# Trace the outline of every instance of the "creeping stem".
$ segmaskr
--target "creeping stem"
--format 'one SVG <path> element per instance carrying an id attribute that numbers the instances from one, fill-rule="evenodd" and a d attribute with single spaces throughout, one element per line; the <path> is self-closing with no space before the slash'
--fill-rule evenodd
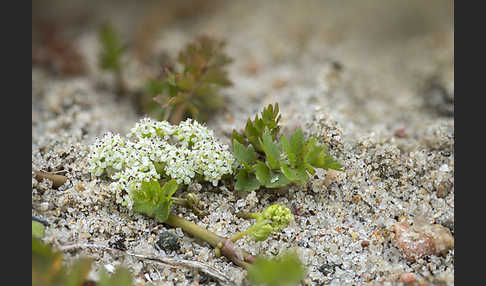
<path id="1" fill-rule="evenodd" d="M 213 247 L 217 249 L 217 253 L 218 252 L 228 258 L 237 265 L 238 265 L 246 269 L 249 267 L 249 263 L 253 262 L 255 258 L 250 254 L 243 250 L 237 247 L 230 239 L 223 237 L 217 235 L 194 223 L 186 220 L 170 213 L 168 219 L 164 223 L 168 225 L 176 228 L 180 228 L 184 231 L 192 235 L 197 238 L 201 239 L 205 241 Z"/>

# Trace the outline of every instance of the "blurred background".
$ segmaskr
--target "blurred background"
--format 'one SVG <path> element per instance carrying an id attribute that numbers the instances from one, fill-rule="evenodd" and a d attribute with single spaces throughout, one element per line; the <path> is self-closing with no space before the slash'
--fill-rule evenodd
<path id="1" fill-rule="evenodd" d="M 33 65 L 51 69 L 58 76 L 85 74 L 101 78 L 97 62 L 97 34 L 102 24 L 109 23 L 116 29 L 127 48 L 130 60 L 136 62 L 137 68 L 127 77 L 128 85 L 134 87 L 141 86 L 146 79 L 157 74 L 190 40 L 203 33 L 227 41 L 227 52 L 234 60 L 228 71 L 238 94 L 230 96 L 250 98 L 262 104 L 276 100 L 276 93 L 285 90 L 274 87 L 298 85 L 324 78 L 328 96 L 317 102 L 322 105 L 334 104 L 344 114 L 358 113 L 347 119 L 355 122 L 382 123 L 384 118 L 393 118 L 403 122 L 414 112 L 428 113 L 432 116 L 453 116 L 454 2 L 441 0 L 420 0 L 398 1 L 383 0 L 365 1 L 354 0 L 344 1 L 289 1 L 225 1 L 219 0 L 149 1 L 96 0 L 75 1 L 46 0 L 32 2 L 32 35 Z M 333 95 L 347 100 L 333 103 Z M 281 77 L 280 84 L 275 78 Z"/>

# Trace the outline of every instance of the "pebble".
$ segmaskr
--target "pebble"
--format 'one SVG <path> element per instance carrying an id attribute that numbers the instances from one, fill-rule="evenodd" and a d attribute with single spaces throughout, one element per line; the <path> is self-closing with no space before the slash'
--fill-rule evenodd
<path id="1" fill-rule="evenodd" d="M 437 188 L 436 193 L 436 194 L 438 198 L 442 198 L 446 197 L 449 193 L 453 186 L 453 185 L 449 180 L 445 180 L 441 182 Z"/>
<path id="2" fill-rule="evenodd" d="M 40 205 L 40 210 L 43 211 L 47 211 L 49 208 L 49 203 L 47 202 L 42 202 Z"/>
<path id="3" fill-rule="evenodd" d="M 400 277 L 400 281 L 404 283 L 411 283 L 415 281 L 416 277 L 416 275 L 412 273 L 402 273 Z"/>
<path id="4" fill-rule="evenodd" d="M 178 237 L 174 234 L 168 231 L 164 231 L 159 234 L 159 239 L 156 243 L 160 248 L 166 251 L 176 251 L 180 249 L 181 248 Z"/>
<path id="5" fill-rule="evenodd" d="M 407 222 L 402 222 L 394 224 L 395 237 L 397 246 L 401 249 L 409 261 L 414 262 L 418 259 L 430 255 L 439 255 L 447 253 L 449 250 L 454 248 L 454 239 L 449 229 L 439 224 L 427 224 L 410 226 Z"/>

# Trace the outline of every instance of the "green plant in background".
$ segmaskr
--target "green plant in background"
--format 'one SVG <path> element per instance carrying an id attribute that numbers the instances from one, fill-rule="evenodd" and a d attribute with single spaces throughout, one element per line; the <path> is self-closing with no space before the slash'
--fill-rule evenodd
<path id="1" fill-rule="evenodd" d="M 288 251 L 274 258 L 257 257 L 251 266 L 248 269 L 247 278 L 253 286 L 295 286 L 300 285 L 300 281 L 304 279 L 305 272 L 305 268 L 295 252 L 291 251 Z"/>
<path id="2" fill-rule="evenodd" d="M 126 49 L 122 44 L 119 36 L 113 26 L 109 24 L 105 24 L 100 28 L 99 35 L 99 40 L 101 44 L 101 51 L 99 57 L 99 65 L 102 70 L 106 71 L 113 72 L 115 78 L 115 82 L 118 96 L 127 91 L 126 84 L 123 78 L 122 73 L 122 62 L 121 64 L 122 57 Z"/>
<path id="3" fill-rule="evenodd" d="M 226 87 L 232 85 L 227 73 L 225 66 L 233 61 L 222 51 L 226 43 L 207 36 L 199 36 L 194 42 L 189 44 L 184 50 L 180 52 L 177 59 L 178 63 L 182 66 L 182 70 L 177 72 L 167 71 L 167 77 L 162 80 L 154 79 L 149 80 L 146 87 L 147 92 L 154 96 L 154 100 L 159 103 L 164 110 L 164 119 L 169 121 L 173 124 L 177 124 L 186 118 L 192 118 L 203 122 L 207 120 L 211 114 L 221 109 L 224 105 L 223 99 L 218 92 L 221 87 Z"/>
<path id="4" fill-rule="evenodd" d="M 318 143 L 315 137 L 305 140 L 302 130 L 298 128 L 288 139 L 285 135 L 279 136 L 280 128 L 278 124 L 280 118 L 278 104 L 270 105 L 264 109 L 260 118 L 257 114 L 254 120 L 248 119 L 244 132 L 240 133 L 234 130 L 232 136 L 233 153 L 240 165 L 236 173 L 235 189 L 249 191 L 256 190 L 263 186 L 267 188 L 279 188 L 293 183 L 298 184 L 305 184 L 309 178 L 309 174 L 315 174 L 315 168 L 342 170 L 339 162 L 327 153 L 327 146 Z"/>
<path id="5" fill-rule="evenodd" d="M 68 267 L 62 264 L 63 257 L 61 252 L 52 250 L 50 246 L 43 243 L 37 238 L 33 236 L 32 239 L 32 286 L 38 286 L 50 285 L 53 286 L 77 286 L 88 285 L 89 280 L 87 278 L 92 266 L 92 260 L 87 258 L 78 259 L 72 266 Z M 117 285 L 124 286 L 129 286 L 133 285 L 133 279 L 127 269 L 120 268 L 110 277 L 103 272 L 97 285 L 106 286 L 113 286 Z"/>

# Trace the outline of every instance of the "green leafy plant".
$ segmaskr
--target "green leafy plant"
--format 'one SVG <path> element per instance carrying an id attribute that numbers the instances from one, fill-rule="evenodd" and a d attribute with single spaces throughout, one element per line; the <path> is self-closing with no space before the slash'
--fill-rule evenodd
<path id="1" fill-rule="evenodd" d="M 65 286 L 77 286 L 88 285 L 88 275 L 92 267 L 92 260 L 88 258 L 84 258 L 78 259 L 71 267 L 66 267 L 62 262 L 63 256 L 61 252 L 52 250 L 50 246 L 43 243 L 37 238 L 33 236 L 32 239 L 32 286 L 40 285 Z M 97 285 L 108 286 L 113 286 L 117 285 L 124 286 L 131 286 L 133 279 L 127 269 L 120 268 L 110 277 L 103 272 Z"/>
<path id="2" fill-rule="evenodd" d="M 223 99 L 218 92 L 221 87 L 226 87 L 232 84 L 224 67 L 233 61 L 222 51 L 226 43 L 207 36 L 200 36 L 194 42 L 189 44 L 185 49 L 179 53 L 177 61 L 182 66 L 182 70 L 175 72 L 167 71 L 166 76 L 163 80 L 155 79 L 149 80 L 146 87 L 146 91 L 154 96 L 154 100 L 159 103 L 164 110 L 164 119 L 169 120 L 172 124 L 176 124 L 188 117 L 193 118 L 199 121 L 206 121 L 212 113 L 222 108 L 224 104 Z"/>
<path id="3" fill-rule="evenodd" d="M 106 71 L 113 72 L 115 77 L 115 81 L 117 92 L 119 95 L 123 93 L 127 90 L 125 82 L 122 75 L 122 65 L 121 60 L 123 55 L 126 50 L 121 41 L 116 31 L 113 26 L 109 24 L 105 24 L 100 28 L 99 35 L 99 40 L 101 44 L 101 51 L 99 57 L 99 65 L 101 69 Z"/>
<path id="4" fill-rule="evenodd" d="M 280 118 L 278 104 L 270 105 L 264 109 L 260 117 L 256 115 L 254 120 L 248 119 L 244 132 L 240 133 L 234 130 L 232 134 L 232 144 L 234 156 L 240 164 L 235 176 L 236 180 L 235 189 L 249 191 L 256 190 L 263 186 L 267 188 L 279 188 L 293 183 L 298 184 L 305 184 L 309 178 L 309 174 L 315 174 L 315 168 L 330 169 L 342 171 L 340 163 L 327 153 L 327 146 L 318 143 L 315 137 L 306 140 L 301 129 L 297 129 L 289 138 L 284 135 L 280 135 L 280 128 L 278 124 Z"/>
<path id="5" fill-rule="evenodd" d="M 251 284 L 255 286 L 295 286 L 300 285 L 300 281 L 304 279 L 305 272 L 305 268 L 295 252 L 290 251 L 282 254 L 274 258 L 257 257 L 252 265 L 248 268 L 247 277 Z"/>

